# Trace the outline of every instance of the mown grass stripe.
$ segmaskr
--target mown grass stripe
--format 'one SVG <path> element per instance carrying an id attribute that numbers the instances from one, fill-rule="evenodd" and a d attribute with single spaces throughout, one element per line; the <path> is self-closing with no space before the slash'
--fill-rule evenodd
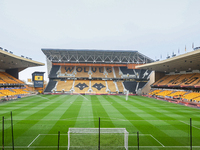
<path id="1" fill-rule="evenodd" d="M 93 112 L 92 107 L 91 100 L 87 98 L 84 96 L 80 95 L 79 97 L 82 101 L 81 107 L 80 108 L 79 113 L 76 120 L 75 126 L 78 128 L 78 127 L 83 128 L 92 128 L 96 125 L 94 125 Z"/>
<path id="2" fill-rule="evenodd" d="M 68 96 L 68 95 L 66 96 L 61 101 L 60 99 L 61 105 L 57 109 L 50 113 L 52 114 L 53 113 L 57 120 L 56 120 L 49 122 L 50 124 L 49 128 L 45 130 L 46 134 L 46 136 L 40 137 L 40 139 L 36 142 L 38 143 L 33 143 L 32 147 L 33 146 L 36 145 L 40 145 L 44 143 L 51 143 L 52 145 L 56 145 L 58 141 L 53 138 L 48 138 L 48 135 L 55 134 L 56 136 L 59 130 L 62 133 L 67 133 L 68 128 L 65 126 L 67 126 L 66 119 L 65 121 L 61 121 L 59 120 L 68 110 L 71 106 L 77 99 L 79 97 L 75 96 Z M 65 141 L 62 137 L 60 145 L 67 145 L 67 136 L 63 136 L 65 137 Z M 66 109 L 61 109 L 60 111 L 60 107 L 64 107 Z M 47 117 L 51 117 L 51 115 L 50 116 Z M 42 121 L 41 123 L 43 124 Z M 41 135 L 43 135 L 42 133 Z"/>
<path id="3" fill-rule="evenodd" d="M 45 133 L 31 144 L 30 148 L 39 149 L 39 147 L 43 149 L 51 148 L 57 144 L 57 134 L 60 129 L 61 133 L 61 146 L 67 148 L 67 132 L 69 127 L 75 127 L 86 122 L 93 124 L 98 127 L 98 116 L 102 117 L 101 122 L 104 127 L 123 127 L 127 128 L 130 134 L 129 141 L 129 148 L 136 148 L 136 136 L 132 136 L 136 131 L 140 131 L 140 135 L 149 133 L 165 146 L 164 149 L 168 150 L 173 147 L 174 150 L 176 146 L 183 149 L 188 146 L 189 140 L 189 132 L 186 135 L 184 131 L 189 131 L 189 123 L 188 119 L 191 115 L 193 119 L 193 146 L 200 146 L 200 131 L 198 128 L 200 124 L 200 110 L 171 103 L 139 96 L 129 96 L 129 100 L 127 102 L 124 96 L 107 96 L 89 95 L 85 96 L 71 95 L 39 95 L 41 96 L 30 97 L 30 100 L 27 98 L 4 104 L 0 104 L 0 107 L 5 106 L 2 114 L 7 113 L 10 115 L 10 110 L 14 109 L 14 132 L 15 130 L 20 134 L 13 137 L 20 136 L 26 146 L 30 144 L 31 140 L 29 141 L 24 140 L 25 134 L 30 133 L 32 136 L 32 140 L 37 137 L 37 133 Z M 161 145 L 156 140 L 149 136 L 141 136 L 140 142 L 143 149 L 163 149 Z M 83 97 L 87 97 L 87 102 L 83 102 Z M 175 134 L 177 130 L 180 130 L 179 135 Z M 177 142 L 178 139 L 186 143 Z M 10 124 L 9 117 L 6 121 Z M 10 129 L 6 130 L 10 135 Z M 18 147 L 23 146 L 24 145 L 18 145 Z M 21 132 L 24 136 L 20 135 Z M 55 134 L 52 137 L 51 134 Z M 21 149 L 27 149 L 25 147 Z M 27 134 L 27 138 L 29 138 Z"/>
<path id="4" fill-rule="evenodd" d="M 137 131 L 137 128 L 131 124 L 131 122 L 124 117 L 124 115 L 116 108 L 120 105 L 117 105 L 111 100 L 107 97 L 103 96 L 98 96 L 97 99 L 98 97 L 99 101 L 106 112 L 110 118 L 113 124 L 114 124 L 116 128 L 120 128 L 124 127 L 131 128 L 136 131 Z M 113 120 L 119 120 L 119 121 L 120 122 L 112 121 Z M 123 120 L 121 123 L 120 119 L 121 120 Z M 127 121 L 124 121 L 125 120 Z"/>
<path id="5" fill-rule="evenodd" d="M 94 95 L 91 95 L 90 97 L 92 105 L 94 120 L 95 118 L 95 127 L 98 128 L 99 126 L 99 116 L 100 118 L 100 124 L 101 128 L 112 127 L 114 128 L 115 127 L 111 119 L 102 105 L 99 99 L 98 100 L 98 96 Z"/>
<path id="6" fill-rule="evenodd" d="M 123 113 L 125 117 L 128 117 L 126 118 L 130 119 L 130 115 L 128 114 L 133 114 L 134 112 L 129 109 L 126 108 L 128 104 L 127 103 L 127 102 L 118 98 L 114 96 L 111 96 L 112 99 L 116 101 L 115 102 L 119 104 L 120 106 L 120 110 L 118 111 L 122 112 L 126 111 L 128 113 L 124 114 L 126 113 Z M 144 118 L 140 115 L 138 115 L 142 112 L 138 113 L 137 114 L 137 118 L 138 116 L 141 120 L 145 120 L 143 122 L 143 124 L 144 122 L 147 127 L 153 127 L 155 126 L 151 123 L 153 122 L 145 121 L 147 119 L 145 119 L 146 117 Z M 154 115 L 153 110 L 147 107 L 145 107 L 145 109 L 141 110 L 146 113 L 144 114 L 148 114 L 154 116 L 154 118 L 158 118 L 155 116 Z M 166 131 L 159 128 L 156 128 L 156 130 L 160 132 L 162 134 L 164 135 L 162 136 L 167 136 L 169 137 L 168 133 L 164 132 Z M 170 124 L 164 121 L 159 123 L 164 124 L 167 126 Z M 148 130 L 145 131 L 144 129 L 142 133 L 148 133 Z M 142 105 L 140 104 L 136 104 L 141 107 Z M 172 140 L 171 138 L 172 142 L 173 141 L 177 139 Z M 162 143 L 164 143 L 165 146 L 164 140 Z M 168 126 L 171 127 L 172 129 L 172 126 Z M 170 117 L 169 120 L 171 120 Z M 140 103 L 142 102 L 141 100 Z M 146 105 L 148 104 L 143 104 Z M 178 142 L 180 141 L 175 141 Z M 180 143 L 182 142 L 181 140 Z M 180 130 L 179 132 L 181 132 Z M 140 124 L 141 126 L 141 123 Z"/>
<path id="7" fill-rule="evenodd" d="M 24 144 L 27 139 L 28 141 L 28 137 L 32 134 L 34 134 L 34 132 L 28 133 L 30 132 L 26 132 L 29 130 L 33 127 L 34 129 L 34 125 L 38 123 L 40 121 L 38 120 L 30 121 L 29 120 L 28 125 L 27 127 L 26 121 L 22 120 L 16 120 L 18 121 L 13 120 L 14 123 L 14 129 L 15 133 L 14 137 L 16 142 L 16 145 L 20 145 Z M 33 113 L 33 115 L 31 112 L 31 116 L 29 113 L 26 113 L 26 119 L 27 117 L 31 119 L 32 118 L 42 119 L 44 117 L 48 114 L 49 114 L 50 111 L 56 108 L 56 106 L 58 106 L 59 105 L 51 104 L 47 104 L 49 105 L 44 105 L 42 109 Z M 59 100 L 59 99 L 63 97 L 64 96 L 60 96 L 55 99 L 55 102 Z M 40 127 L 35 127 L 35 130 L 38 129 L 40 130 Z M 51 108 L 51 110 L 46 110 L 47 107 Z M 13 119 L 15 118 L 15 112 L 13 112 L 14 116 L 13 115 Z M 24 136 L 25 137 L 25 141 L 21 140 L 21 138 L 22 140 Z M 10 143 L 7 143 L 7 145 L 11 145 L 11 141 Z M 43 105 L 45 103 L 42 103 L 39 105 Z M 21 129 L 23 128 L 23 130 L 19 130 Z M 6 129 L 9 130 L 9 129 L 10 128 Z M 9 142 L 8 140 L 7 142 Z"/>

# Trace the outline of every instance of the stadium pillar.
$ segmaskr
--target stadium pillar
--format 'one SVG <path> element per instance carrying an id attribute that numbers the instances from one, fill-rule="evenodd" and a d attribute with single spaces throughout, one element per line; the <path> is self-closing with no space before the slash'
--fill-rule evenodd
<path id="1" fill-rule="evenodd" d="M 139 150 L 139 131 L 137 131 L 137 138 L 138 150 Z"/>
<path id="2" fill-rule="evenodd" d="M 4 115 L 2 118 L 2 150 L 4 150 Z"/>
<path id="3" fill-rule="evenodd" d="M 60 131 L 58 131 L 58 150 L 59 150 L 59 146 L 60 138 Z"/>
<path id="4" fill-rule="evenodd" d="M 12 139 L 12 146 L 13 150 L 14 150 L 14 140 L 13 127 L 13 123 L 12 114 L 12 110 L 11 113 L 11 127 Z"/>
<path id="5" fill-rule="evenodd" d="M 98 150 L 100 150 L 100 116 L 99 118 L 99 139 L 98 146 Z"/>
<path id="6" fill-rule="evenodd" d="M 190 150 L 192 150 L 192 118 L 190 118 Z"/>

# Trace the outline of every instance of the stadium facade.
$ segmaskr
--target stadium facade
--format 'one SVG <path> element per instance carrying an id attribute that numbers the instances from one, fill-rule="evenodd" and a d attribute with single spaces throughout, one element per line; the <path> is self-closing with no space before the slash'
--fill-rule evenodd
<path id="1" fill-rule="evenodd" d="M 154 63 L 145 64 L 140 66 L 136 66 L 137 69 L 143 69 L 154 70 L 155 72 L 155 81 L 156 82 L 151 85 L 151 91 L 149 94 L 151 98 L 152 96 L 156 98 L 161 99 L 172 101 L 177 103 L 181 103 L 186 105 L 190 105 L 194 107 L 200 107 L 199 102 L 200 104 L 200 52 L 200 48 L 198 47 L 193 49 L 195 50 L 181 55 L 169 58 L 165 60 L 153 62 Z"/>
<path id="2" fill-rule="evenodd" d="M 128 91 L 133 94 L 140 92 L 141 94 L 142 90 L 149 81 L 150 76 L 152 72 L 146 69 L 135 69 L 135 66 L 144 64 L 154 62 L 153 60 L 137 51 L 129 50 L 101 50 L 69 49 L 41 49 L 46 56 L 49 82 L 44 92 L 47 93 L 74 93 L 89 94 L 120 94 L 125 93 Z"/>
<path id="3" fill-rule="evenodd" d="M 27 68 L 37 66 L 43 66 L 46 64 L 32 60 L 32 58 L 26 57 L 22 55 L 20 56 L 18 56 L 14 54 L 10 51 L 6 49 L 0 48 L 0 98 L 4 100 L 15 99 L 19 97 L 25 96 L 30 94 L 34 89 L 30 89 L 23 81 L 19 80 L 19 72 Z"/>

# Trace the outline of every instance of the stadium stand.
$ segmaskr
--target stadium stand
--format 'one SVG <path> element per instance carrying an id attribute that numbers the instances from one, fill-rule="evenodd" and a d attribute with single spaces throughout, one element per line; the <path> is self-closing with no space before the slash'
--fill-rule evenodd
<path id="1" fill-rule="evenodd" d="M 169 90 L 165 90 L 156 94 L 155 95 L 164 97 L 172 93 L 174 91 Z"/>
<path id="2" fill-rule="evenodd" d="M 1 90 L 1 92 L 3 95 L 10 96 L 16 95 L 16 93 L 8 89 L 4 90 Z"/>
<path id="3" fill-rule="evenodd" d="M 167 76 L 160 79 L 160 80 L 153 84 L 153 85 L 162 86 L 167 86 L 167 84 L 172 83 L 176 80 L 180 78 L 178 77 L 181 75 L 167 75 Z"/>
<path id="4" fill-rule="evenodd" d="M 116 78 L 121 78 L 119 67 L 114 67 L 114 71 L 115 71 Z"/>
<path id="5" fill-rule="evenodd" d="M 105 81 L 101 80 L 92 80 L 91 83 L 91 88 L 93 92 L 98 93 L 108 93 L 106 90 L 106 85 Z"/>
<path id="6" fill-rule="evenodd" d="M 189 87 L 194 86 L 199 86 L 200 84 L 199 85 L 200 81 L 200 73 L 195 73 L 193 74 L 187 79 L 188 80 L 180 84 L 180 86 L 191 86 Z"/>
<path id="7" fill-rule="evenodd" d="M 91 81 L 87 80 L 76 80 L 74 85 L 74 89 L 75 91 L 73 92 L 78 93 L 83 93 L 88 92 L 88 91 L 90 87 L 89 86 L 89 82 Z"/>
<path id="8" fill-rule="evenodd" d="M 121 68 L 124 72 L 125 73 L 129 72 L 130 73 L 134 73 L 135 70 L 128 69 L 124 67 L 99 67 L 81 66 L 59 66 L 57 65 L 56 67 L 52 67 L 49 77 L 56 79 L 56 83 L 54 79 L 54 81 L 50 81 L 48 86 L 47 86 L 45 91 L 50 93 L 53 89 L 60 92 L 73 90 L 78 93 L 79 92 L 83 93 L 88 91 L 90 89 L 84 90 L 78 90 L 78 89 L 74 87 L 74 89 L 72 88 L 73 80 L 70 81 L 70 79 L 80 78 L 81 79 L 83 78 L 88 79 L 86 86 L 87 84 L 88 86 L 89 80 L 100 79 L 104 79 L 109 78 L 113 79 L 117 78 L 122 80 L 121 82 L 116 82 L 116 84 L 112 81 L 108 80 L 107 82 L 103 81 L 102 82 L 107 84 L 107 89 L 112 93 L 118 93 L 116 92 L 122 93 L 127 90 L 131 93 L 135 94 L 138 89 L 142 89 L 144 87 L 148 80 L 144 79 L 144 75 L 140 78 L 138 75 L 138 79 L 145 80 L 147 81 L 142 82 L 144 81 L 127 81 L 129 80 L 123 81 L 123 77 L 124 76 L 119 75 L 122 74 Z M 94 89 L 91 86 L 92 91 L 96 92 L 97 93 L 108 93 L 108 91 L 105 92 L 104 90 L 101 91 Z M 135 75 L 131 77 L 133 78 L 137 77 Z M 143 75 L 144 73 L 148 71 L 143 71 Z M 61 68 L 61 71 L 59 71 L 59 68 Z M 152 72 L 148 72 L 148 76 L 150 73 Z M 141 72 L 137 70 L 137 72 L 139 72 L 140 73 Z M 76 81 L 75 85 L 78 82 Z M 95 81 L 91 81 L 92 83 Z M 55 75 L 58 74 L 58 76 Z"/>
<path id="9" fill-rule="evenodd" d="M 162 90 L 156 90 L 158 89 L 152 91 L 148 94 L 150 95 L 154 95 L 160 92 Z"/>
<path id="10" fill-rule="evenodd" d="M 61 66 L 61 73 L 64 74 L 73 74 L 73 73 L 76 69 L 76 67 L 72 66 Z"/>
<path id="11" fill-rule="evenodd" d="M 112 68 L 114 67 L 107 67 L 105 68 L 106 72 L 107 78 L 114 78 L 114 74 L 117 74 L 113 71 L 116 71 Z"/>
<path id="12" fill-rule="evenodd" d="M 124 89 L 123 82 L 119 81 L 120 82 L 116 82 L 117 84 L 117 88 L 118 86 L 119 93 L 123 93 L 124 91 Z"/>
<path id="13" fill-rule="evenodd" d="M 162 78 L 153 84 L 152 87 L 192 87 L 199 86 L 200 84 L 200 73 L 188 73 L 190 74 L 186 74 L 172 75 L 166 75 Z"/>
<path id="14" fill-rule="evenodd" d="M 183 91 L 175 91 L 173 92 L 167 96 L 179 98 L 183 97 L 183 95 L 187 92 Z"/>
<path id="15" fill-rule="evenodd" d="M 198 102 L 199 104 L 200 100 L 200 97 L 197 97 L 193 99 L 193 102 Z"/>
<path id="16" fill-rule="evenodd" d="M 28 93 L 30 92 L 28 92 L 24 89 L 12 89 L 12 92 L 13 90 L 16 94 L 15 95 L 30 94 Z"/>
<path id="17" fill-rule="evenodd" d="M 0 97 L 14 96 L 21 95 L 25 95 L 29 94 L 29 92 L 24 90 L 28 90 L 24 88 L 24 83 L 21 81 L 12 76 L 5 72 L 0 72 Z"/>
<path id="18" fill-rule="evenodd" d="M 134 67 L 139 64 L 130 63 L 130 62 L 135 62 L 136 59 L 140 61 L 136 63 L 143 63 L 141 64 L 154 61 L 136 51 L 122 51 L 86 50 L 74 50 L 68 49 L 64 50 L 54 49 L 42 49 L 43 53 L 46 55 L 48 62 L 47 66 L 49 74 L 49 82 L 45 90 L 45 93 L 51 92 L 56 93 L 70 92 L 77 93 L 82 93 L 89 94 L 87 93 L 106 94 L 125 94 L 128 89 L 130 94 L 135 94 L 137 90 L 143 88 L 148 81 L 147 77 L 147 70 L 140 71 L 138 68 L 137 72 L 141 72 L 145 75 L 137 78 L 136 77 L 136 72 L 134 71 Z M 62 54 L 62 58 L 58 57 Z"/>
<path id="19" fill-rule="evenodd" d="M 188 100 L 191 101 L 196 98 L 200 97 L 200 93 L 192 92 L 188 94 L 185 94 L 183 97 L 183 98 Z"/>
<path id="20" fill-rule="evenodd" d="M 40 66 L 44 66 L 45 64 L 33 60 L 27 57 L 22 57 L 14 55 L 13 52 L 7 50 L 2 48 L 0 48 L 0 60 L 1 58 L 0 65 L 0 93 L 1 101 L 16 99 L 22 97 L 30 95 L 34 90 L 31 91 L 30 89 L 33 89 L 33 85 L 29 90 L 28 88 L 29 86 L 22 81 L 18 79 L 19 77 L 19 72 L 29 67 Z"/>
<path id="21" fill-rule="evenodd" d="M 123 83 L 125 88 L 127 88 L 125 89 L 134 94 L 136 94 L 136 90 L 137 82 L 131 81 L 124 81 Z"/>
<path id="22" fill-rule="evenodd" d="M 65 81 L 59 81 L 57 82 L 56 91 L 70 91 L 72 89 L 73 83 L 75 81 L 71 80 L 67 80 Z"/>
<path id="23" fill-rule="evenodd" d="M 57 82 L 56 91 L 64 91 L 62 90 L 66 91 L 68 91 L 64 88 L 67 87 L 66 81 L 59 81 Z"/>
<path id="24" fill-rule="evenodd" d="M 6 84 L 6 83 L 0 76 L 0 84 Z"/>
<path id="25" fill-rule="evenodd" d="M 76 73 L 75 77 L 84 78 L 84 77 L 87 78 L 89 77 L 89 74 L 88 73 L 90 69 L 90 67 L 86 66 L 83 67 L 79 66 L 80 67 L 76 67 Z"/>
<path id="26" fill-rule="evenodd" d="M 107 81 L 108 87 L 108 89 L 111 91 L 109 92 L 116 93 L 116 86 L 114 82 L 112 81 Z"/>
<path id="27" fill-rule="evenodd" d="M 91 77 L 94 78 L 105 78 L 104 71 L 104 67 L 91 67 L 91 73 L 92 71 Z"/>
<path id="28" fill-rule="evenodd" d="M 0 77 L 2 85 L 3 84 L 23 84 L 23 82 L 13 77 L 7 73 L 3 72 L 0 72 Z"/>

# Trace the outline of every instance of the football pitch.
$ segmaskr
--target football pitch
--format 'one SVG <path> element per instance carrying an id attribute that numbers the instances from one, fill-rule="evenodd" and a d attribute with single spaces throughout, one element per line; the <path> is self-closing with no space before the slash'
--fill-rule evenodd
<path id="1" fill-rule="evenodd" d="M 59 149 L 68 149 L 68 128 L 99 128 L 99 116 L 101 128 L 125 128 L 128 132 L 128 150 L 138 150 L 138 138 L 137 133 L 139 133 L 139 149 L 146 150 L 190 150 L 190 129 L 192 129 L 192 149 L 196 150 L 200 149 L 200 109 L 193 108 L 171 103 L 165 101 L 157 100 L 140 96 L 130 96 L 126 102 L 126 96 L 106 95 L 36 95 L 12 101 L 0 103 L 0 114 L 1 118 L 4 116 L 4 140 L 5 150 L 12 150 L 11 119 L 11 112 L 12 110 L 14 141 L 15 149 L 24 150 L 28 149 L 49 150 L 54 150 L 58 149 L 58 131 L 60 131 Z M 70 150 L 98 149 L 98 135 L 87 134 L 85 135 L 77 134 L 75 139 L 71 134 L 70 139 Z M 101 150 L 125 150 L 124 145 L 124 136 L 120 136 L 116 135 L 107 137 L 102 135 L 100 139 Z M 2 137 L 0 135 L 0 145 L 2 149 Z M 190 118 L 192 118 L 192 128 L 190 128 Z M 2 125 L 0 127 L 0 134 L 2 135 Z M 3 119 L 1 119 L 1 125 Z"/>

